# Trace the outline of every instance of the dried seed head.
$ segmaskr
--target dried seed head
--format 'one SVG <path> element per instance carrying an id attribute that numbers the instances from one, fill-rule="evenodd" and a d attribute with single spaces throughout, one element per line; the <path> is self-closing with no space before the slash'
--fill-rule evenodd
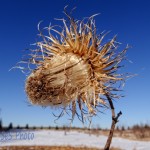
<path id="1" fill-rule="evenodd" d="M 75 101 L 81 93 L 85 93 L 90 88 L 91 84 L 90 78 L 91 76 L 91 69 L 89 64 L 85 62 L 82 58 L 75 54 L 71 53 L 67 53 L 67 54 L 56 55 L 49 60 L 45 60 L 42 66 L 41 66 L 28 77 L 26 83 L 26 90 L 29 97 L 29 98 L 33 104 L 44 105 L 42 106 L 52 105 L 56 105 L 56 106 L 60 104 L 66 105 L 72 101 Z"/>
<path id="2" fill-rule="evenodd" d="M 117 65 L 123 60 L 126 49 L 120 53 L 116 55 L 115 53 L 116 47 L 117 49 L 116 37 L 115 37 L 104 45 L 100 45 L 105 35 L 100 36 L 96 34 L 96 29 L 95 22 L 93 16 L 88 18 L 87 22 L 78 20 L 76 21 L 67 14 L 69 25 L 66 20 L 62 19 L 63 24 L 62 31 L 57 30 L 53 27 L 48 27 L 49 35 L 47 36 L 42 34 L 41 30 L 39 30 L 43 41 L 37 43 L 37 47 L 40 49 L 32 50 L 31 57 L 29 63 L 36 65 L 36 68 L 32 70 L 31 74 L 27 77 L 26 84 L 26 92 L 29 99 L 31 103 L 44 106 L 64 106 L 65 110 L 67 106 L 72 112 L 72 119 L 76 113 L 77 114 L 77 104 L 81 112 L 81 116 L 80 118 L 83 122 L 84 114 L 86 114 L 85 109 L 86 107 L 89 114 L 94 115 L 99 111 L 99 107 L 106 106 L 106 99 L 104 98 L 106 94 L 112 97 L 118 97 L 112 92 L 119 90 L 115 88 L 115 84 L 119 81 L 123 80 L 122 76 L 116 73 L 116 72 L 120 66 Z M 56 32 L 54 33 L 60 37 L 55 36 L 55 38 L 51 32 Z"/>

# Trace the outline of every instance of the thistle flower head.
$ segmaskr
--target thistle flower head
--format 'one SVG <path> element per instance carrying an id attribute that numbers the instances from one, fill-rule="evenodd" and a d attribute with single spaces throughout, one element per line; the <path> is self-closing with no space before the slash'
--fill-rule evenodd
<path id="1" fill-rule="evenodd" d="M 45 36 L 39 28 L 40 36 L 44 39 L 40 42 L 37 42 L 36 44 L 38 48 L 36 50 L 32 50 L 30 59 L 29 64 L 34 64 L 36 67 L 32 69 L 31 74 L 27 77 L 26 82 L 25 89 L 28 97 L 31 103 L 36 105 L 47 106 L 63 107 L 63 110 L 71 110 L 73 119 L 76 114 L 83 121 L 84 115 L 87 113 L 91 115 L 96 115 L 100 107 L 104 107 L 107 106 L 106 94 L 112 97 L 118 96 L 113 93 L 114 89 L 116 92 L 115 84 L 119 81 L 123 80 L 123 77 L 116 72 L 119 67 L 119 63 L 123 60 L 126 49 L 116 55 L 115 51 L 117 48 L 116 37 L 112 38 L 111 40 L 106 43 L 102 45 L 102 41 L 105 35 L 97 35 L 96 27 L 94 19 L 94 15 L 86 20 L 75 20 L 66 13 L 68 20 L 62 19 L 63 25 L 59 30 L 56 26 L 49 26 L 47 29 L 49 34 Z M 77 106 L 81 112 L 81 116 L 77 111 Z"/>

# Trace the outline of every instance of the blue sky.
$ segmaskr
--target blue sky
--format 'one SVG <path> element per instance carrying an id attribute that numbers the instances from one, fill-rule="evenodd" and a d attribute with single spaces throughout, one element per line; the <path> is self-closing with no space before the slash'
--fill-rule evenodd
<path id="1" fill-rule="evenodd" d="M 20 61 L 24 53 L 23 50 L 30 47 L 30 45 L 36 41 L 38 32 L 37 27 L 39 21 L 43 20 L 42 26 L 48 26 L 50 22 L 53 24 L 58 24 L 53 18 L 61 18 L 64 16 L 62 12 L 65 5 L 69 5 L 69 8 L 77 7 L 74 13 L 74 18 L 81 19 L 92 15 L 96 13 L 102 13 L 95 18 L 98 31 L 101 32 L 105 30 L 111 32 L 108 37 L 106 37 L 107 40 L 117 33 L 118 39 L 122 44 L 121 46 L 122 50 L 128 43 L 132 48 L 128 50 L 127 55 L 128 59 L 134 63 L 125 62 L 125 68 L 123 68 L 122 72 L 127 72 L 139 75 L 131 79 L 127 80 L 123 93 L 125 97 L 115 101 L 116 111 L 122 110 L 123 114 L 118 125 L 132 125 L 138 123 L 150 123 L 150 100 L 149 96 L 150 88 L 150 61 L 150 8 L 149 10 L 150 2 L 149 0 L 140 1 L 140 0 L 99 0 L 100 1 L 94 0 L 57 0 L 53 1 L 43 0 L 0 0 L 0 62 L 1 66 L 0 85 L 0 104 L 1 112 L 0 116 L 3 120 L 3 124 L 6 125 L 13 121 L 14 126 L 20 125 L 24 125 L 28 122 L 30 126 L 37 125 L 55 125 L 51 109 L 49 108 L 44 109 L 40 107 L 36 106 L 29 107 L 27 104 L 27 99 L 24 90 L 25 75 L 18 70 L 7 71 L 19 61 Z M 101 114 L 97 117 L 93 119 L 93 125 L 96 126 L 109 127 L 111 119 L 110 111 L 106 111 L 106 114 Z M 63 125 L 69 123 L 68 118 L 66 117 L 59 121 L 59 125 Z M 76 118 L 73 124 L 75 126 L 83 126 Z M 56 114 L 58 110 L 53 110 Z"/>

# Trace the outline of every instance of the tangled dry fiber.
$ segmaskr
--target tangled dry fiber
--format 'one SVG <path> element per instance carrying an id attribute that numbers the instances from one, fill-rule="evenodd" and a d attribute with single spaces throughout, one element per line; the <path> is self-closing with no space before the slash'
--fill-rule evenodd
<path id="1" fill-rule="evenodd" d="M 87 19 L 79 20 L 75 20 L 66 13 L 67 19 L 60 19 L 64 26 L 50 26 L 44 29 L 48 30 L 48 35 L 44 35 L 42 30 L 39 29 L 41 38 L 42 37 L 43 41 L 36 43 L 38 49 L 31 50 L 29 64 L 33 64 L 37 67 L 31 70 L 31 74 L 27 77 L 26 82 L 25 89 L 28 97 L 31 103 L 36 105 L 47 106 L 51 106 L 58 107 L 63 109 L 61 113 L 58 117 L 61 117 L 66 111 L 71 111 L 72 116 L 72 120 L 76 114 L 83 123 L 85 116 L 91 116 L 95 115 L 100 111 L 102 107 L 107 107 L 107 96 L 113 98 L 119 97 L 113 92 L 120 90 L 116 88 L 115 84 L 124 79 L 121 75 L 116 72 L 120 66 L 118 65 L 123 59 L 126 52 L 126 49 L 116 55 L 116 50 L 118 45 L 116 41 L 116 37 L 102 45 L 102 41 L 105 35 L 102 34 L 98 35 L 97 34 L 95 23 L 94 16 L 92 16 Z M 80 109 L 80 113 L 76 111 Z"/>

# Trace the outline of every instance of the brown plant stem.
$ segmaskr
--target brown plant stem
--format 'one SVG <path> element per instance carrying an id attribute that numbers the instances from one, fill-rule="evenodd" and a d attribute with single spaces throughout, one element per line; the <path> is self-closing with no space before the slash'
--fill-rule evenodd
<path id="1" fill-rule="evenodd" d="M 112 100 L 107 93 L 106 96 L 108 100 L 111 110 L 112 116 L 112 122 L 111 127 L 107 141 L 105 145 L 104 150 L 109 150 L 110 148 L 110 146 L 112 139 L 115 127 L 115 126 L 118 121 L 119 116 L 123 114 L 122 113 L 121 110 L 117 115 L 116 117 L 115 112 L 115 110 Z"/>

